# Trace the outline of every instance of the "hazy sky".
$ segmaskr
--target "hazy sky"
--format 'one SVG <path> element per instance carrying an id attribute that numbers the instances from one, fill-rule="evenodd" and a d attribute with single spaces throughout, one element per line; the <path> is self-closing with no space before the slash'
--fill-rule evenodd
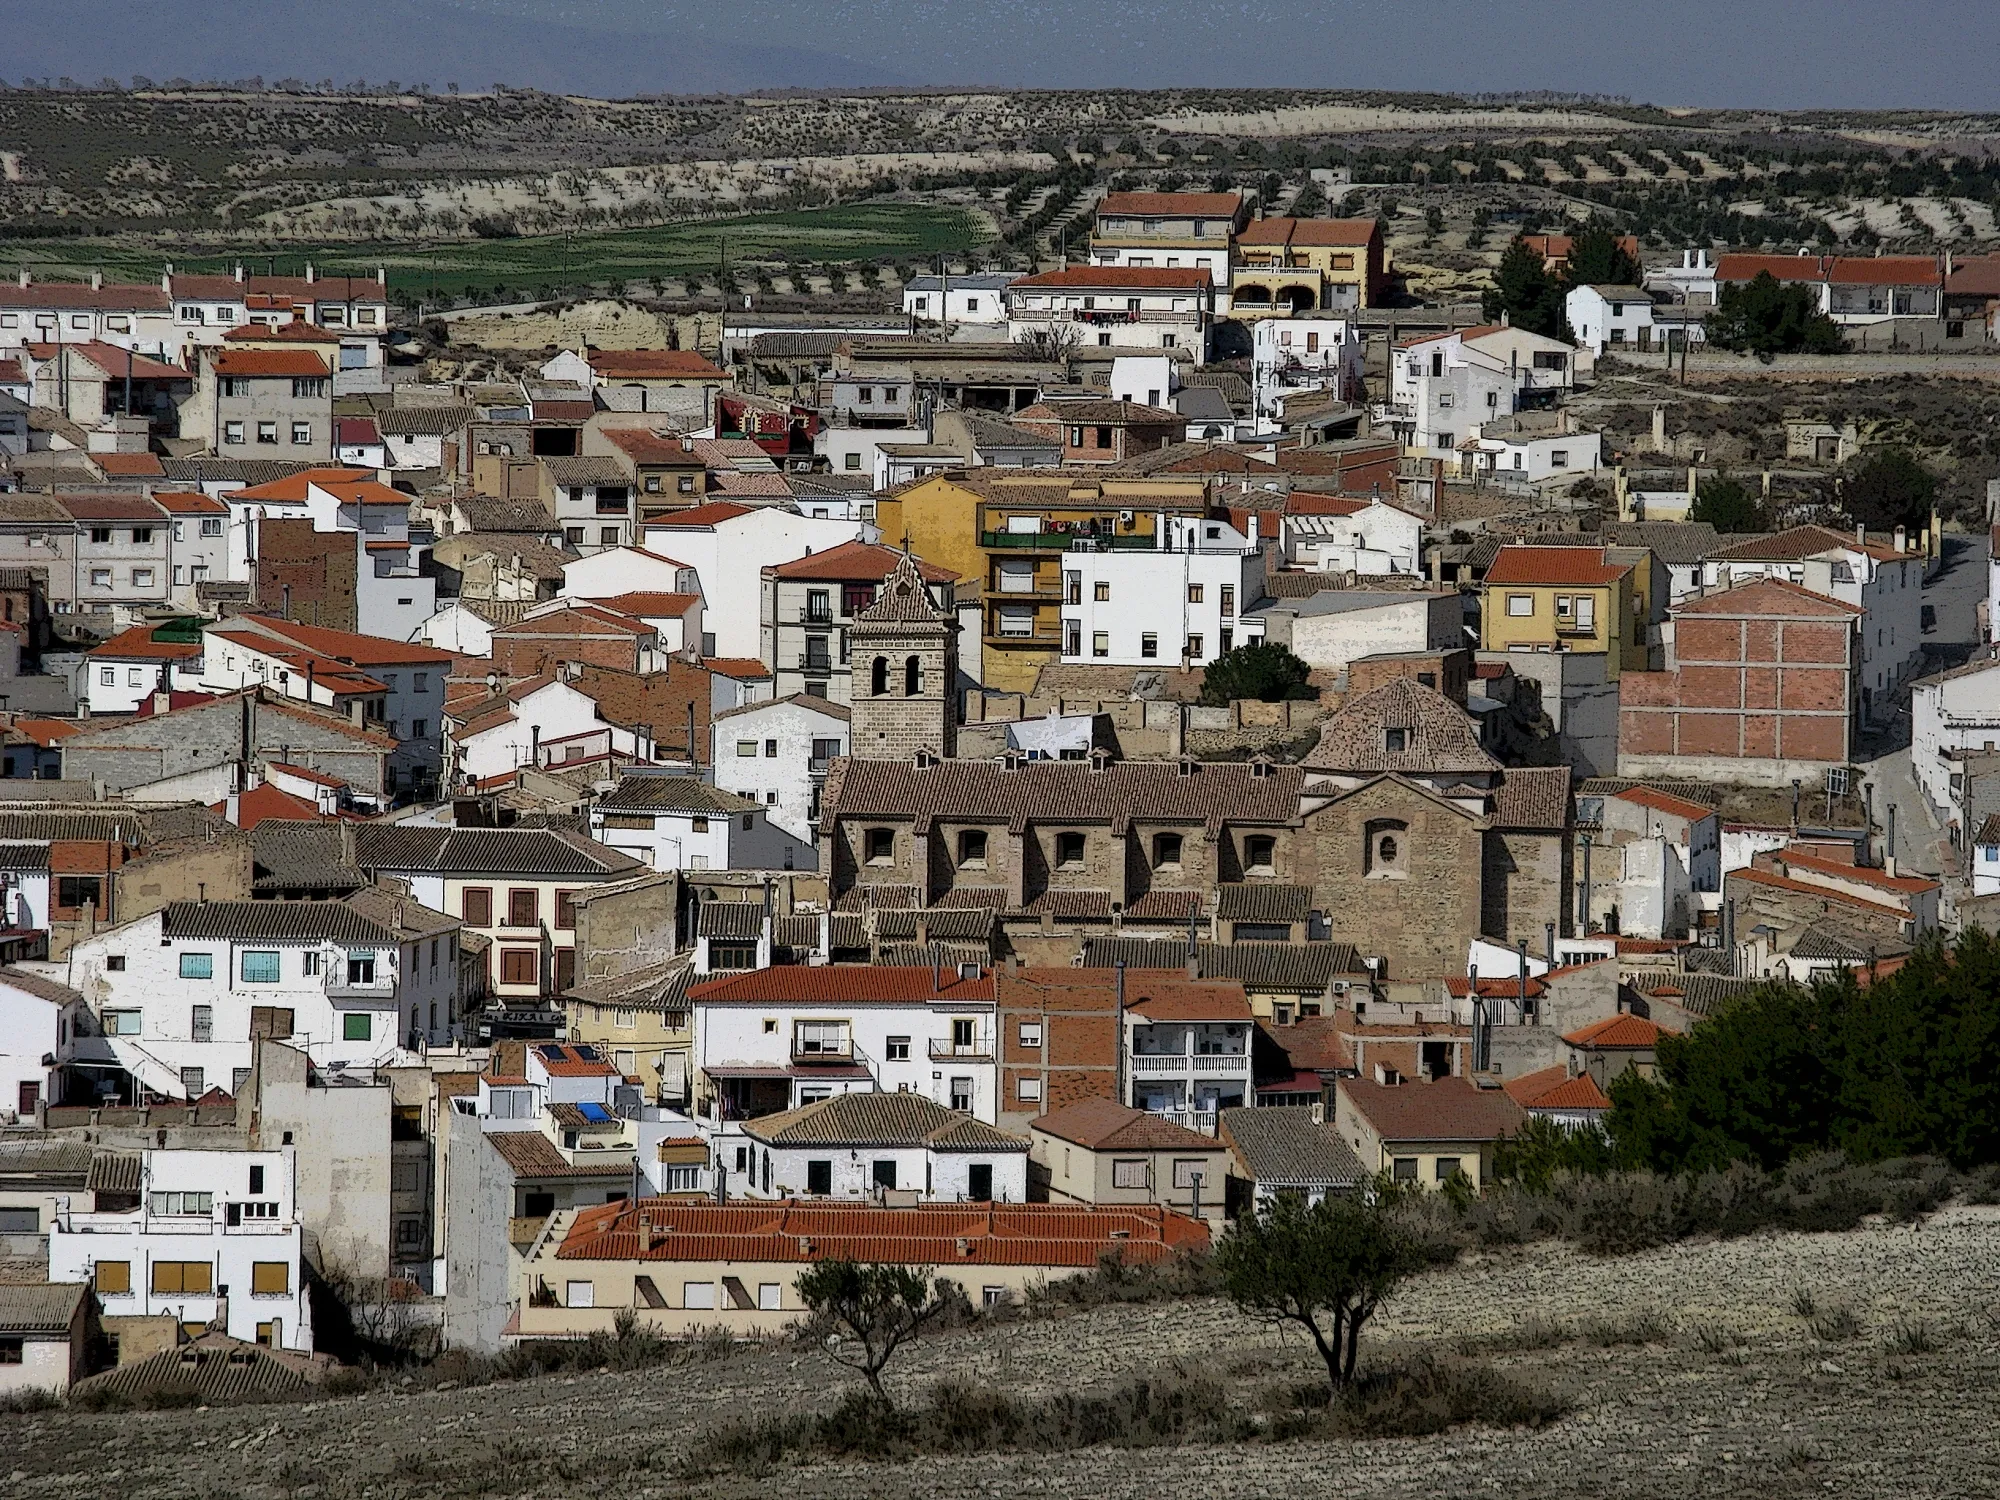
<path id="1" fill-rule="evenodd" d="M 459 0 L 593 26 L 692 29 L 712 39 L 752 45 L 758 38 L 833 52 L 920 82 L 981 82 L 1070 87 L 1186 84 L 1473 90 L 1553 89 L 1624 94 L 1660 104 L 2000 108 L 2000 4 L 1993 0 L 1214 0 L 743 0 L 724 6 L 703 0 Z"/>

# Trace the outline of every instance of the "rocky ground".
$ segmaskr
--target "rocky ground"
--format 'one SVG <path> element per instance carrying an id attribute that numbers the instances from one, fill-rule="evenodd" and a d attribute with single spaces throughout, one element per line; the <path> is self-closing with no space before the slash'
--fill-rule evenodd
<path id="1" fill-rule="evenodd" d="M 64 1500 L 113 1495 L 286 1497 L 496 1496 L 749 1497 L 784 1491 L 828 1497 L 1036 1495 L 1244 1497 L 1337 1490 L 1344 1496 L 2000 1496 L 2000 1209 L 1949 1209 L 1918 1226 L 1875 1225 L 1847 1235 L 1767 1236 L 1596 1261 L 1559 1245 L 1488 1254 L 1412 1283 L 1382 1319 L 1371 1358 L 1472 1346 L 1517 1375 L 1567 1392 L 1573 1414 L 1540 1432 L 1463 1428 L 1434 1438 L 956 1458 L 899 1465 L 841 1464 L 687 1484 L 676 1475 L 682 1457 L 710 1424 L 746 1414 L 832 1403 L 854 1379 L 808 1349 L 758 1348 L 696 1367 L 230 1410 L 0 1417 L 0 1493 Z M 1106 1383 L 1181 1363 L 1252 1385 L 1310 1371 L 1305 1349 L 1217 1303 L 1106 1309 L 938 1336 L 900 1356 L 889 1382 L 907 1396 L 948 1375 L 994 1381 L 1028 1394 Z M 1818 1324 L 1801 1314 L 1801 1293 L 1810 1297 Z"/>

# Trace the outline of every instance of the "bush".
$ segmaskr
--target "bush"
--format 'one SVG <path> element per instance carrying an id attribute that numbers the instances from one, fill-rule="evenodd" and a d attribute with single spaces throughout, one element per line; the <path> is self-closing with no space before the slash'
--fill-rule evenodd
<path id="1" fill-rule="evenodd" d="M 30 1414 L 50 1410 L 60 1406 L 61 1402 L 54 1392 L 44 1387 L 36 1386 L 13 1391 L 0 1395 L 0 1414 Z"/>
<path id="2" fill-rule="evenodd" d="M 1355 1380 L 1340 1396 L 1329 1401 L 1326 1386 L 1298 1387 L 1288 1393 L 1293 1409 L 1281 1412 L 1270 1428 L 1271 1439 L 1321 1438 L 1372 1439 L 1428 1436 L 1464 1425 L 1541 1428 L 1567 1415 L 1571 1404 L 1560 1394 L 1527 1383 L 1483 1363 L 1426 1356 L 1408 1365 L 1376 1371 Z"/>
<path id="3" fill-rule="evenodd" d="M 1205 670 L 1200 699 L 1205 706 L 1225 706 L 1236 700 L 1278 701 L 1311 699 L 1315 694 L 1308 684 L 1310 668 L 1287 647 L 1277 642 L 1259 641 L 1240 646 L 1214 659 Z"/>
<path id="4" fill-rule="evenodd" d="M 1116 1251 L 1108 1250 L 1101 1255 L 1093 1272 L 1032 1285 L 1027 1293 L 1030 1311 L 1183 1300 L 1223 1295 L 1223 1284 L 1211 1255 L 1205 1250 L 1187 1251 L 1160 1262 L 1130 1264 Z"/>

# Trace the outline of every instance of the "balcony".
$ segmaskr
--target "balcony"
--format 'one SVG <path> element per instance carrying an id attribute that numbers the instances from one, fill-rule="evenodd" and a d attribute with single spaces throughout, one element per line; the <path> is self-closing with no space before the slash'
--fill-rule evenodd
<path id="1" fill-rule="evenodd" d="M 838 1035 L 794 1032 L 790 1049 L 790 1059 L 795 1064 L 811 1064 L 852 1063 L 856 1059 L 851 1037 L 843 1033 Z"/>
<path id="2" fill-rule="evenodd" d="M 829 674 L 837 670 L 837 665 L 830 656 L 820 656 L 809 654 L 803 654 L 796 659 L 796 669 L 802 672 L 814 674 Z"/>
<path id="3" fill-rule="evenodd" d="M 379 962 L 363 975 L 350 976 L 345 963 L 335 960 L 330 962 L 324 985 L 325 993 L 331 998 L 351 1000 L 377 1001 L 384 1004 L 394 1003 L 397 991 L 396 977 L 392 966 Z"/>
<path id="4" fill-rule="evenodd" d="M 1248 1071 L 1249 1058 L 1247 1053 L 1198 1054 L 1180 1053 L 1154 1054 L 1134 1053 L 1131 1058 L 1132 1076 L 1238 1075 Z"/>
<path id="5" fill-rule="evenodd" d="M 972 1041 L 964 1042 L 931 1040 L 928 1044 L 928 1055 L 933 1062 L 991 1062 L 995 1055 L 994 1039 L 991 1034 L 976 1035 Z"/>

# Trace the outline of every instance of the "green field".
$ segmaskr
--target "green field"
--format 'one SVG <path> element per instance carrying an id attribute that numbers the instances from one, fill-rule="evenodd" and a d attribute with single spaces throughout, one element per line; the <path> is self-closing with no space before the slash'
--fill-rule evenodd
<path id="1" fill-rule="evenodd" d="M 168 259 L 184 271 L 226 271 L 240 260 L 253 270 L 296 274 L 309 259 L 325 274 L 373 274 L 375 266 L 387 267 L 391 288 L 430 301 L 442 297 L 538 296 L 651 278 L 717 272 L 723 263 L 787 262 L 800 265 L 924 259 L 942 253 L 962 253 L 990 239 L 990 227 L 980 215 L 963 209 L 931 205 L 882 203 L 737 217 L 627 231 L 434 243 L 262 247 L 138 246 L 128 242 L 73 240 L 14 240 L 2 252 L 40 276 L 68 279 L 101 270 L 111 279 L 153 279 Z"/>

